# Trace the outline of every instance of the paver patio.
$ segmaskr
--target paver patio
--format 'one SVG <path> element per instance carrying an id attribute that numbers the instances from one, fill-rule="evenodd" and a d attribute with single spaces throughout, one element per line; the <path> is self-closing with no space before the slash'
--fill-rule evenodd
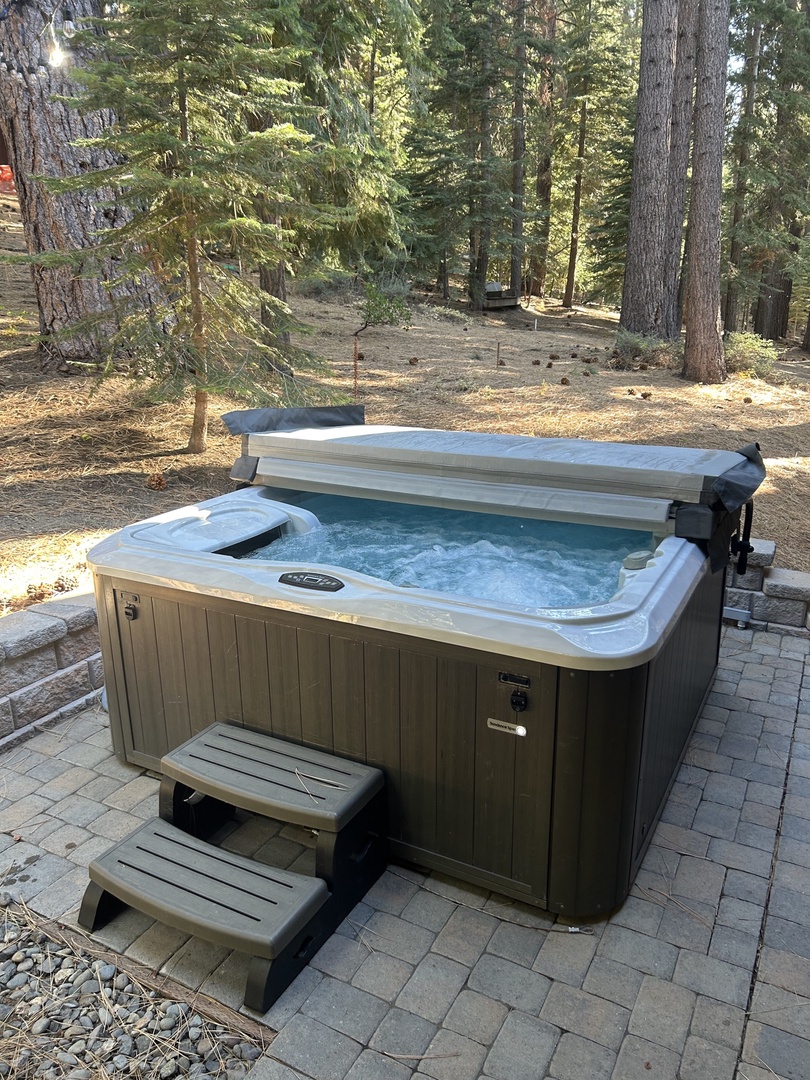
<path id="1" fill-rule="evenodd" d="M 249 1073 L 250 1080 L 396 1080 L 415 1074 L 441 1080 L 543 1080 L 774 1080 L 810 1080 L 810 642 L 805 638 L 726 628 L 718 675 L 629 899 L 609 919 L 573 929 L 549 914 L 435 873 L 430 875 L 393 865 L 262 1020 L 279 1034 Z M 74 925 L 91 859 L 157 812 L 157 779 L 113 757 L 105 713 L 93 708 L 19 743 L 0 755 L 0 887 L 21 896 L 35 913 Z M 244 986 L 246 960 L 127 911 L 96 935 L 110 947 L 238 1010 Z M 251 820 L 229 837 L 226 846 L 300 870 L 312 865 L 311 837 L 298 828 Z"/>

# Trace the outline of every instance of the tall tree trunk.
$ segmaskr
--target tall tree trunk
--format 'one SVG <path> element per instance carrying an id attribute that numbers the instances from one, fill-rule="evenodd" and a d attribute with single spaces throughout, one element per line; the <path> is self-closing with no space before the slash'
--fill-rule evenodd
<path id="1" fill-rule="evenodd" d="M 207 373 L 206 346 L 206 332 L 202 291 L 202 274 L 199 243 L 197 234 L 198 224 L 195 215 L 186 213 L 185 233 L 186 237 L 186 263 L 189 287 L 191 326 L 191 341 L 197 357 L 194 375 L 203 385 L 196 386 L 192 426 L 187 448 L 187 453 L 203 453 L 207 445 L 208 411 L 209 396 L 205 384 Z M 177 80 L 180 121 L 180 139 L 187 144 L 190 139 L 188 103 L 183 62 L 177 66 Z M 178 55 L 182 56 L 184 52 L 178 47 Z"/>
<path id="2" fill-rule="evenodd" d="M 687 378 L 707 383 L 716 383 L 725 379 L 726 373 L 720 322 L 720 269 L 722 166 L 724 135 L 724 116 L 729 24 L 729 0 L 701 0 L 698 27 L 697 82 L 694 115 L 693 174 L 689 224 L 690 234 L 690 261 L 688 269 L 686 307 L 686 337 L 683 374 Z"/>
<path id="3" fill-rule="evenodd" d="M 644 0 L 637 114 L 635 132 L 626 264 L 620 323 L 621 327 L 632 332 L 661 337 L 664 314 L 663 286 L 668 212 L 670 129 L 677 37 L 678 0 Z"/>
<path id="4" fill-rule="evenodd" d="M 549 53 L 545 61 L 545 69 L 542 75 L 539 104 L 541 113 L 545 119 L 542 141 L 543 148 L 538 157 L 535 191 L 538 225 L 536 238 L 529 261 L 529 295 L 545 296 L 551 225 L 552 161 L 551 149 L 553 141 L 554 119 L 554 70 L 553 49 L 556 38 L 557 11 L 556 0 L 543 4 L 544 22 L 544 37 L 549 47 Z"/>
<path id="5" fill-rule="evenodd" d="M 678 340 L 682 321 L 682 307 L 679 301 L 679 285 L 692 119 L 697 23 L 699 0 L 678 0 L 678 33 L 673 88 L 668 169 L 667 211 L 663 262 L 661 336 L 667 340 Z"/>
<path id="6" fill-rule="evenodd" d="M 29 0 L 8 7 L 0 25 L 0 52 L 15 59 L 17 66 L 0 64 L 0 129 L 6 142 L 18 192 L 27 249 L 30 255 L 90 248 L 98 232 L 125 224 L 129 215 L 117 205 L 113 192 L 56 194 L 48 193 L 38 177 L 59 178 L 73 176 L 114 163 L 108 154 L 76 144 L 78 140 L 97 135 L 114 121 L 111 113 L 81 114 L 69 107 L 63 99 L 77 92 L 70 75 L 71 65 L 81 62 L 82 55 L 70 50 L 61 30 L 65 11 L 46 0 Z M 82 276 L 77 267 L 33 265 L 32 275 L 39 311 L 39 329 L 44 341 L 42 349 L 52 364 L 62 366 L 73 361 L 98 359 L 101 336 L 109 336 L 116 326 L 116 302 L 135 299 L 144 308 L 162 297 L 156 282 L 130 282 L 108 289 L 103 282 L 116 275 L 115 265 L 98 268 L 92 275 Z M 74 23 L 99 13 L 97 0 L 72 0 L 70 7 Z M 110 316 L 92 331 L 68 331 L 75 322 L 98 313 Z M 47 54 L 55 39 L 67 54 L 66 65 L 50 67 Z"/>
<path id="7" fill-rule="evenodd" d="M 747 170 L 750 157 L 750 145 L 753 135 L 752 128 L 755 106 L 763 25 L 757 22 L 747 36 L 745 85 L 743 108 L 736 132 L 738 142 L 736 168 L 736 178 L 731 220 L 728 280 L 725 305 L 724 328 L 727 333 L 737 331 L 740 288 L 739 283 L 739 274 L 742 262 L 743 246 L 738 230 L 744 214 L 748 179 Z"/>
<path id="8" fill-rule="evenodd" d="M 773 258 L 763 274 L 754 320 L 754 332 L 763 338 L 774 340 L 786 337 L 789 323 L 789 311 L 793 287 L 793 277 L 787 266 L 787 255 L 780 255 Z M 800 224 L 794 221 L 790 227 L 790 233 L 797 238 L 801 235 Z M 798 239 L 789 245 L 793 253 L 798 250 Z"/>
<path id="9" fill-rule="evenodd" d="M 807 322 L 806 323 L 802 345 L 802 349 L 805 351 L 810 351 L 810 312 L 808 312 Z"/>
<path id="10" fill-rule="evenodd" d="M 587 86 L 585 86 L 580 108 L 577 160 L 574 185 L 568 269 L 562 305 L 565 309 L 572 307 L 578 254 L 582 191 L 587 124 Z"/>
<path id="11" fill-rule="evenodd" d="M 449 275 L 447 258 L 444 254 L 440 262 L 436 285 L 440 292 L 443 300 L 448 300 L 450 295 L 449 286 Z"/>
<path id="12" fill-rule="evenodd" d="M 486 33 L 482 47 L 482 89 L 480 107 L 479 159 L 477 165 L 479 183 L 475 201 L 478 221 L 471 234 L 470 286 L 469 291 L 472 311 L 482 311 L 489 263 L 489 251 L 492 227 L 491 217 L 492 209 L 492 128 L 491 101 L 492 97 L 490 41 L 491 33 Z"/>
<path id="13" fill-rule="evenodd" d="M 770 237 L 766 242 L 769 258 L 762 271 L 761 285 L 754 316 L 754 331 L 763 337 L 773 340 L 786 336 L 788 322 L 788 312 L 793 283 L 792 273 L 789 268 L 790 254 L 797 250 L 797 240 L 786 241 L 784 234 L 786 229 L 794 239 L 802 234 L 796 217 L 795 198 L 781 188 L 777 173 L 767 197 L 765 221 Z M 773 145 L 780 156 L 793 136 L 792 126 L 797 122 L 795 107 L 791 108 L 790 98 L 796 89 L 791 62 L 794 43 L 783 40 L 776 58 L 778 66 L 775 125 L 773 132 Z M 794 12 L 800 11 L 799 0 L 786 0 L 786 6 Z M 810 13 L 805 2 L 804 7 L 805 18 Z M 806 193 L 806 172 L 803 178 L 803 186 Z"/>
<path id="14" fill-rule="evenodd" d="M 525 159 L 525 120 L 526 18 L 526 0 L 515 0 L 515 6 L 513 24 L 516 37 L 515 56 L 515 77 L 512 122 L 512 210 L 511 235 L 510 290 L 520 298 L 522 290 L 522 271 L 524 244 Z"/>

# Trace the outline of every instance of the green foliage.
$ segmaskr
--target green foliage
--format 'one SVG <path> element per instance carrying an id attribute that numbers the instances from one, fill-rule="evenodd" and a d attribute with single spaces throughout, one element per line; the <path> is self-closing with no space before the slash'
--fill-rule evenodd
<path id="1" fill-rule="evenodd" d="M 362 307 L 365 326 L 388 325 L 409 325 L 412 319 L 412 314 L 403 297 L 390 292 L 384 292 L 372 283 L 366 283 L 364 287 L 365 298 Z"/>
<path id="2" fill-rule="evenodd" d="M 278 401 L 301 396 L 290 365 L 315 367 L 315 359 L 284 344 L 284 336 L 296 325 L 286 304 L 260 289 L 254 274 L 261 267 L 276 267 L 292 258 L 294 229 L 325 228 L 346 216 L 344 210 L 314 205 L 305 195 L 313 177 L 335 168 L 338 154 L 318 142 L 310 129 L 317 110 L 304 100 L 300 84 L 290 77 L 300 58 L 299 49 L 283 40 L 290 27 L 290 10 L 265 0 L 220 0 L 214 8 L 203 0 L 187 0 L 168 6 L 130 0 L 124 13 L 100 19 L 80 37 L 94 58 L 74 74 L 85 90 L 73 104 L 83 111 L 111 110 L 117 122 L 85 143 L 104 167 L 48 184 L 56 192 L 96 191 L 115 211 L 117 226 L 99 234 L 93 249 L 41 257 L 40 263 L 63 260 L 102 277 L 114 301 L 116 327 L 103 315 L 81 327 L 96 332 L 103 371 L 114 370 L 122 356 L 131 358 L 129 373 L 150 379 L 154 395 L 177 398 L 185 389 L 226 391 L 254 402 Z M 119 284 L 142 282 L 144 295 L 125 302 Z"/>
<path id="3" fill-rule="evenodd" d="M 763 379 L 772 373 L 774 361 L 778 360 L 779 354 L 773 342 L 766 340 L 755 334 L 743 332 L 734 332 L 727 335 L 724 344 L 724 350 L 726 365 L 729 372 L 748 375 Z"/>
<path id="4" fill-rule="evenodd" d="M 614 351 L 611 366 L 620 369 L 636 368 L 639 364 L 671 368 L 680 365 L 682 357 L 682 344 L 631 332 L 620 328 L 616 335 Z"/>

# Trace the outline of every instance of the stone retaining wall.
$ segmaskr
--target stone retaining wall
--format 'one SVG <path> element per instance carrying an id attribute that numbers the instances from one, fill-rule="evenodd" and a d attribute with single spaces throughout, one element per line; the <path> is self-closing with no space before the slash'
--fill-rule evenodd
<path id="1" fill-rule="evenodd" d="M 92 593 L 71 593 L 0 618 L 0 747 L 92 703 L 100 698 L 103 684 L 103 670 L 99 646 L 94 598 Z"/>
<path id="2" fill-rule="evenodd" d="M 103 671 L 97 629 L 95 603 L 91 593 L 71 593 L 0 618 L 0 747 L 98 700 L 103 686 Z M 777 546 L 771 541 L 755 541 L 745 576 L 732 571 L 726 593 L 726 606 L 745 613 L 744 624 L 750 627 L 795 636 L 810 636 L 810 574 L 772 567 Z"/>
<path id="3" fill-rule="evenodd" d="M 776 545 L 773 541 L 752 541 L 755 550 L 749 555 L 747 572 L 744 576 L 733 570 L 726 593 L 726 606 L 751 613 L 746 625 L 755 629 L 765 629 L 779 633 L 803 636 L 810 631 L 810 574 L 773 567 Z"/>

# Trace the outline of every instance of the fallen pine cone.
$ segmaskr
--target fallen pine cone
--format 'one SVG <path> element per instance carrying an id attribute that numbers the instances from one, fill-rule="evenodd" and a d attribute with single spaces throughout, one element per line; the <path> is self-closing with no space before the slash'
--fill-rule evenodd
<path id="1" fill-rule="evenodd" d="M 583 376 L 589 377 L 591 374 L 592 373 L 588 370 L 584 370 L 582 373 Z"/>
<path id="2" fill-rule="evenodd" d="M 414 366 L 418 364 L 419 362 L 419 358 L 417 357 L 412 357 L 408 359 L 408 364 Z"/>
<path id="3" fill-rule="evenodd" d="M 499 358 L 498 358 L 496 367 L 497 366 L 506 366 L 505 361 Z"/>
<path id="4" fill-rule="evenodd" d="M 578 358 L 578 353 L 576 352 L 571 352 L 571 358 L 575 358 L 574 359 Z"/>
<path id="5" fill-rule="evenodd" d="M 34 601 L 41 601 L 46 599 L 53 595 L 54 589 L 43 583 L 37 584 L 29 584 L 26 590 L 27 596 Z"/>
<path id="6" fill-rule="evenodd" d="M 751 404 L 753 400 L 751 397 L 746 397 L 743 399 L 743 403 L 747 404 Z"/>
<path id="7" fill-rule="evenodd" d="M 553 366 L 553 365 L 552 361 L 548 361 L 548 362 L 546 365 L 547 368 L 552 368 Z"/>
<path id="8" fill-rule="evenodd" d="M 647 400 L 651 398 L 652 397 L 652 393 L 648 391 L 649 392 L 642 392 L 640 396 L 642 397 L 640 398 Z"/>
<path id="9" fill-rule="evenodd" d="M 79 583 L 78 579 L 71 575 L 62 575 L 56 579 L 53 587 L 55 592 L 67 592 L 77 588 Z"/>
<path id="10" fill-rule="evenodd" d="M 563 377 L 560 381 L 561 385 L 566 385 L 564 386 L 570 385 L 570 381 L 567 377 Z"/>
<path id="11" fill-rule="evenodd" d="M 555 353 L 551 353 L 550 355 L 549 353 L 549 360 L 553 361 L 554 360 L 560 359 L 560 355 Z"/>
<path id="12" fill-rule="evenodd" d="M 365 357 L 363 352 L 358 352 L 357 356 L 357 360 L 362 362 L 365 358 Z"/>
<path id="13" fill-rule="evenodd" d="M 165 490 L 167 486 L 167 481 L 162 473 L 154 473 L 147 479 L 147 487 L 152 490 L 159 491 Z"/>
<path id="14" fill-rule="evenodd" d="M 535 366 L 539 366 L 541 362 L 541 360 L 537 358 L 536 358 L 532 360 L 532 365 Z"/>
<path id="15" fill-rule="evenodd" d="M 629 396 L 630 395 L 636 396 L 636 390 L 632 388 L 629 388 L 627 392 Z"/>

